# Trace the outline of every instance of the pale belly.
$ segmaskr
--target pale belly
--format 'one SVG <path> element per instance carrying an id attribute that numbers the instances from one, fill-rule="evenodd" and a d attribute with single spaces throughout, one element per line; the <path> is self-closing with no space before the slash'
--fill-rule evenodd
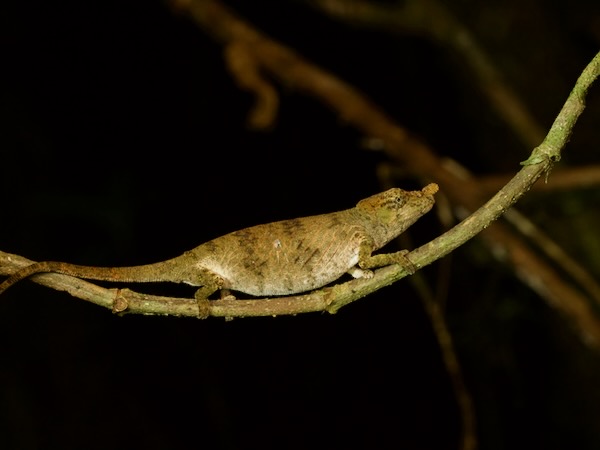
<path id="1" fill-rule="evenodd" d="M 207 258 L 203 261 L 203 266 L 221 277 L 225 282 L 224 287 L 255 296 L 274 296 L 295 294 L 316 289 L 335 281 L 358 263 L 358 237 L 357 230 L 347 226 L 345 239 L 339 239 L 340 229 L 300 236 L 296 234 L 283 233 L 276 227 L 270 227 L 270 233 L 262 233 L 263 238 L 257 239 L 251 234 L 245 234 L 245 231 L 237 232 L 225 236 L 213 243 L 215 256 Z M 249 239 L 252 245 L 246 245 Z"/>

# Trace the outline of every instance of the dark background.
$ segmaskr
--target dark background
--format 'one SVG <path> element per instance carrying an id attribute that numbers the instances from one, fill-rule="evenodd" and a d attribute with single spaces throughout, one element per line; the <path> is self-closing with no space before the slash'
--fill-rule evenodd
<path id="1" fill-rule="evenodd" d="M 221 234 L 255 224 L 347 208 L 380 189 L 374 170 L 386 157 L 362 148 L 360 135 L 316 101 L 279 85 L 281 107 L 276 126 L 268 132 L 251 131 L 244 122 L 253 98 L 238 89 L 223 65 L 222 49 L 185 17 L 158 1 L 4 1 L 0 7 L 1 95 L 0 249 L 38 260 L 57 260 L 90 265 L 136 265 L 170 258 Z M 108 311 L 25 281 L 0 298 L 0 447 L 7 449 L 362 448 L 457 449 L 461 419 L 435 338 L 418 296 L 406 279 L 332 315 L 325 314 L 226 321 L 113 315 Z M 481 449 L 597 449 L 600 445 L 599 356 L 583 346 L 566 322 L 474 241 L 453 254 L 446 312 L 468 387 L 474 397 Z M 514 172 L 529 152 L 487 105 L 458 57 L 421 38 L 358 29 L 329 20 L 302 2 L 230 2 L 255 25 L 358 88 L 403 125 L 443 153 L 479 173 Z M 556 4 L 531 0 L 527 2 L 457 2 L 455 13 L 474 34 L 544 126 L 550 125 L 581 70 L 599 49 L 600 9 L 594 0 Z M 600 200 L 596 189 L 569 196 L 533 196 L 524 201 L 523 210 L 571 236 L 591 222 L 579 220 Z M 598 161 L 598 85 L 565 155 L 563 165 L 589 164 Z M 441 232 L 432 213 L 411 232 L 416 246 Z M 139 290 L 192 295 L 193 290 L 139 285 Z M 434 290 L 438 265 L 423 271 Z M 598 249 L 598 242 L 572 242 L 574 248 Z M 418 188 L 419 180 L 403 180 L 402 187 Z"/>

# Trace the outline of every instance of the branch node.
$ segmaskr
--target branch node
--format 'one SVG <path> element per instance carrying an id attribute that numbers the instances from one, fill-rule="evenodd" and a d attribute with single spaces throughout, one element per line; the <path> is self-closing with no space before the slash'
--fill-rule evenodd
<path id="1" fill-rule="evenodd" d="M 122 295 L 121 294 L 121 289 L 117 289 L 115 297 L 113 301 L 112 309 L 112 313 L 114 314 L 118 314 L 124 312 L 129 306 L 128 300 Z"/>
<path id="2" fill-rule="evenodd" d="M 526 166 L 529 165 L 533 165 L 547 162 L 551 166 L 552 164 L 557 162 L 561 160 L 560 150 L 553 146 L 546 144 L 546 140 L 544 142 L 533 150 L 530 156 L 527 160 L 520 162 L 520 165 Z"/>

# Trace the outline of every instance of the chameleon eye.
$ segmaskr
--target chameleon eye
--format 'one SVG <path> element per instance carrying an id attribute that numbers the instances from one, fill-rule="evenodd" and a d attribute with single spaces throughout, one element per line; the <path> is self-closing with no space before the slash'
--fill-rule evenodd
<path id="1" fill-rule="evenodd" d="M 400 208 L 404 206 L 406 202 L 405 201 L 404 199 L 400 197 L 396 197 L 395 200 L 395 206 L 398 208 Z"/>

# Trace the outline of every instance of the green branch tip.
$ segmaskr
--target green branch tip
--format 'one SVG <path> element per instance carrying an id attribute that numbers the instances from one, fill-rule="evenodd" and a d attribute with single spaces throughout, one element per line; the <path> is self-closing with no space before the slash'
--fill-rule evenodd
<path id="1" fill-rule="evenodd" d="M 600 51 L 586 67 L 581 74 L 544 140 L 539 146 L 534 149 L 528 159 L 519 164 L 526 166 L 544 163 L 550 163 L 558 162 L 561 157 L 560 153 L 568 141 L 570 137 L 577 120 L 585 108 L 585 97 L 588 90 L 600 74 Z"/>

